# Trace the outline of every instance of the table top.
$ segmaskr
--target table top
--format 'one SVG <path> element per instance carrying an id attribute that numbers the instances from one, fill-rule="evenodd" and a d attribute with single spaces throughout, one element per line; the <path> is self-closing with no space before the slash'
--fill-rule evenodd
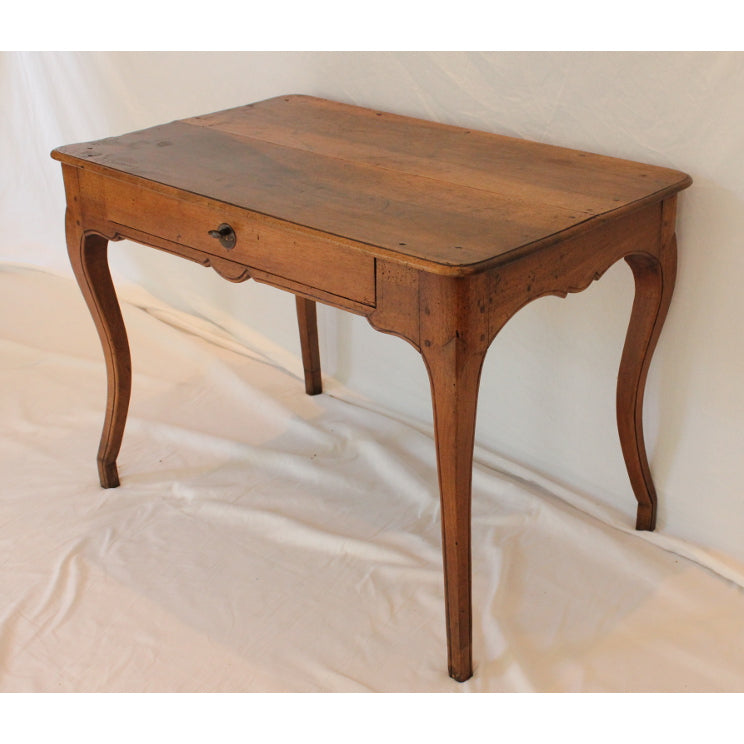
<path id="1" fill-rule="evenodd" d="M 364 108 L 302 95 L 289 95 L 202 116 L 182 120 L 107 139 L 57 148 L 51 155 L 59 161 L 141 183 L 143 178 L 157 187 L 189 192 L 331 235 L 342 237 L 405 261 L 464 269 L 506 260 L 627 213 L 688 187 L 692 179 L 678 171 Z"/>

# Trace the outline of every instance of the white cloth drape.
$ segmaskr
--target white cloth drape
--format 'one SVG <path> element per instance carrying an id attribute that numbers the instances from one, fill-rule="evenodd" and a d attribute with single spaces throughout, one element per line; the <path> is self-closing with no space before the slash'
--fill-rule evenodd
<path id="1" fill-rule="evenodd" d="M 273 364 L 257 335 L 252 350 L 236 345 L 218 328 L 171 309 L 134 287 L 123 291 L 135 372 L 131 412 L 120 457 L 121 487 L 107 491 L 98 487 L 95 457 L 105 397 L 104 365 L 92 322 L 73 280 L 5 265 L 0 272 L 0 592 L 0 691 L 740 691 L 744 686 L 741 577 L 714 560 L 664 536 L 633 533 L 621 518 L 605 510 L 589 516 L 578 496 L 478 448 L 474 473 L 473 536 L 475 677 L 462 685 L 447 678 L 436 470 L 431 432 L 381 411 L 328 379 L 326 394 L 309 398 L 298 374 Z"/>

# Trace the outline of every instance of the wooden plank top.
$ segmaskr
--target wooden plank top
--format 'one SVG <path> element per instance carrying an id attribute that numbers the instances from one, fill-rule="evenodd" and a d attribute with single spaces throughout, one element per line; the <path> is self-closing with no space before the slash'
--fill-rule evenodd
<path id="1" fill-rule="evenodd" d="M 226 203 L 279 220 L 357 242 L 373 253 L 439 271 L 464 273 L 507 260 L 573 234 L 661 199 L 689 186 L 692 179 L 679 171 L 377 111 L 302 95 L 291 95 L 167 124 L 116 137 L 58 148 L 51 155 L 64 163 L 102 172 L 160 190 L 177 190 Z"/>

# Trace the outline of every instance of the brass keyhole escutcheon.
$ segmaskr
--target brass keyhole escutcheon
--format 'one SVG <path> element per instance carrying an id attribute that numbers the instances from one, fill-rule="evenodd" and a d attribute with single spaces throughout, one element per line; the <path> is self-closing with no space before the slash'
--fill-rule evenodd
<path id="1" fill-rule="evenodd" d="M 208 234 L 212 237 L 219 240 L 219 241 L 224 248 L 228 250 L 234 248 L 236 241 L 236 235 L 232 227 L 228 224 L 222 222 L 217 229 L 208 231 Z"/>

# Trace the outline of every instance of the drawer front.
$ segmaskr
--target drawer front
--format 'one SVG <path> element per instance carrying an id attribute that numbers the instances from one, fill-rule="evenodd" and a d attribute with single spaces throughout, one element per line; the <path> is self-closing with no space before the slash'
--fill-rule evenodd
<path id="1" fill-rule="evenodd" d="M 187 194 L 179 198 L 82 169 L 79 175 L 84 215 L 126 227 L 221 258 L 236 262 L 282 278 L 369 306 L 375 306 L 375 259 L 352 245 L 320 235 L 302 227 L 282 224 L 278 220 L 222 203 Z M 233 247 L 224 247 L 219 239 L 208 234 L 224 224 L 229 225 L 236 234 Z"/>

